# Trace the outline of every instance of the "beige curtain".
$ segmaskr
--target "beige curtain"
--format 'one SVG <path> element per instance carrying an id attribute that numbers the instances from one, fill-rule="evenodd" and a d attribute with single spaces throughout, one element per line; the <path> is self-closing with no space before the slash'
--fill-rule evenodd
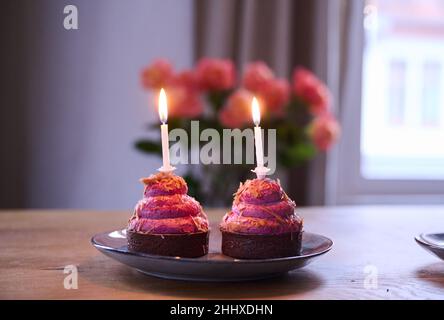
<path id="1" fill-rule="evenodd" d="M 313 17 L 316 1 L 288 0 L 196 0 L 196 51 L 197 57 L 203 56 L 224 57 L 233 59 L 241 68 L 246 62 L 259 59 L 266 61 L 275 71 L 278 76 L 289 76 L 292 69 L 296 64 L 303 64 L 308 66 L 312 64 L 311 53 L 312 49 Z"/>

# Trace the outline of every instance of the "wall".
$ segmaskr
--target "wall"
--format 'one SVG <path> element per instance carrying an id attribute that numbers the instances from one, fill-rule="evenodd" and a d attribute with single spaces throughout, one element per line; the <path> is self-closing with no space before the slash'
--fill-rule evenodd
<path id="1" fill-rule="evenodd" d="M 160 159 L 141 154 L 133 148 L 133 143 L 136 139 L 147 135 L 144 126 L 151 121 L 157 121 L 157 115 L 149 104 L 150 98 L 141 88 L 139 82 L 139 69 L 156 57 L 163 56 L 171 59 L 177 67 L 187 67 L 193 62 L 193 0 L 171 0 L 157 1 L 81 0 L 59 1 L 42 0 L 38 1 L 26 1 L 24 6 L 26 57 L 24 64 L 23 91 L 25 98 L 25 122 L 26 127 L 24 202 L 25 207 L 53 208 L 129 209 L 133 206 L 142 193 L 142 186 L 137 179 L 153 172 L 160 166 Z M 68 31 L 63 28 L 63 7 L 68 4 L 75 4 L 79 11 L 79 29 Z"/>

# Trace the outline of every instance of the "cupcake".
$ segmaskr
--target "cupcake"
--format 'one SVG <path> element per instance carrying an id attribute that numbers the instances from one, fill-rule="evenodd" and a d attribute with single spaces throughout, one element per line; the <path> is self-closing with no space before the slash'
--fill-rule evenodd
<path id="1" fill-rule="evenodd" d="M 136 205 L 133 215 L 128 222 L 127 233 L 128 247 L 129 251 L 168 256 L 193 257 L 203 256 L 208 253 L 208 247 L 209 225 L 208 220 L 200 204 L 193 198 L 187 195 L 188 187 L 183 178 L 170 173 L 161 172 L 140 180 L 145 184 L 144 197 Z"/>
<path id="2" fill-rule="evenodd" d="M 248 180 L 243 184 L 241 183 L 239 189 L 235 194 L 231 211 L 226 214 L 221 222 L 220 229 L 222 233 L 222 253 L 233 258 L 248 259 L 259 259 L 285 257 L 299 255 L 301 250 L 302 228 L 303 223 L 301 218 L 295 214 L 295 204 L 286 194 L 280 186 L 279 182 L 268 178 Z"/>

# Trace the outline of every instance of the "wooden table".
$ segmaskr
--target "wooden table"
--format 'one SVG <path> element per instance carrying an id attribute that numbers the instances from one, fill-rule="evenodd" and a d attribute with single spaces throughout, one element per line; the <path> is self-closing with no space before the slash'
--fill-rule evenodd
<path id="1" fill-rule="evenodd" d="M 0 212 L 0 299 L 186 299 L 225 298 L 329 299 L 444 299 L 444 263 L 419 247 L 412 238 L 417 234 L 426 231 L 444 231 L 444 206 L 403 207 L 395 206 L 361 207 L 301 208 L 298 212 L 304 217 L 306 230 L 326 235 L 334 240 L 335 244 L 331 252 L 315 261 L 305 268 L 274 279 L 241 283 L 197 283 L 159 279 L 143 275 L 102 255 L 91 246 L 89 237 L 98 232 L 124 227 L 130 212 L 110 212 L 59 210 L 6 211 Z M 78 269 L 78 289 L 65 290 L 63 283 L 66 276 L 63 272 L 66 265 L 76 265 Z M 223 214 L 223 210 L 207 210 L 210 219 L 216 223 Z M 212 232 L 218 232 L 215 223 Z"/>

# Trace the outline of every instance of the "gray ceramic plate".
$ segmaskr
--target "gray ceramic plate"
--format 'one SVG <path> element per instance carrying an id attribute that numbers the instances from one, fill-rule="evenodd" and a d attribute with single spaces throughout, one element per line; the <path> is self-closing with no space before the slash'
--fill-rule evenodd
<path id="1" fill-rule="evenodd" d="M 125 229 L 95 235 L 91 240 L 92 244 L 102 253 L 145 274 L 163 278 L 182 280 L 203 281 L 238 281 L 259 279 L 273 277 L 305 266 L 319 256 L 329 251 L 334 243 L 329 238 L 312 233 L 304 232 L 302 242 L 302 254 L 298 256 L 270 259 L 248 260 L 235 259 L 220 254 L 220 243 L 217 238 L 221 236 L 216 234 L 215 238 L 210 237 L 210 251 L 208 255 L 198 258 L 188 258 L 160 256 L 128 252 L 127 247 Z"/>
<path id="2" fill-rule="evenodd" d="M 432 253 L 443 260 L 444 260 L 444 233 L 440 233 L 426 234 L 423 233 L 415 237 L 416 242 L 422 247 L 428 251 Z"/>

